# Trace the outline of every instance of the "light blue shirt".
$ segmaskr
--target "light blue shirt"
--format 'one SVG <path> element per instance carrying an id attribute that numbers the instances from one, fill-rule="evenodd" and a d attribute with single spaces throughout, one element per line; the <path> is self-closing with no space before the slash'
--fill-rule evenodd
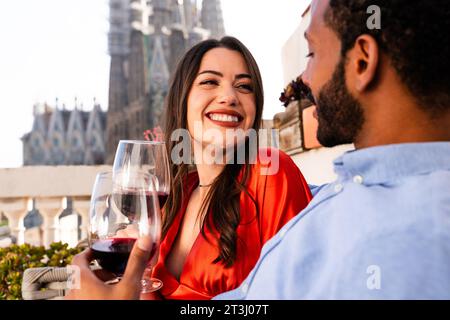
<path id="1" fill-rule="evenodd" d="M 334 162 L 337 181 L 313 190 L 315 196 L 309 206 L 287 224 L 264 246 L 257 264 L 239 288 L 215 297 L 219 299 L 450 299 L 450 142 L 437 142 L 381 146 L 348 152 Z"/>

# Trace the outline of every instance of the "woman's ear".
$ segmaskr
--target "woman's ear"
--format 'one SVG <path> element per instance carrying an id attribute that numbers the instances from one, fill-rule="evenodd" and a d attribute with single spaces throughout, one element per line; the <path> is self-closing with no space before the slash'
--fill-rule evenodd
<path id="1" fill-rule="evenodd" d="M 367 89 L 374 80 L 375 79 L 379 63 L 379 47 L 375 39 L 369 35 L 365 34 L 358 37 L 352 50 L 352 62 L 351 67 L 355 70 L 351 71 L 354 75 L 354 87 L 358 92 L 362 92 Z"/>

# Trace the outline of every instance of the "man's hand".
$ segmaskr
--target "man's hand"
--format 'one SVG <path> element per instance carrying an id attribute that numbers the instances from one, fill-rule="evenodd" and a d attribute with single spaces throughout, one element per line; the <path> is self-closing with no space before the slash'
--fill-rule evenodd
<path id="1" fill-rule="evenodd" d="M 81 300 L 124 300 L 139 299 L 141 288 L 141 280 L 148 262 L 150 256 L 150 252 L 152 244 L 152 240 L 147 237 L 141 237 L 135 244 L 130 254 L 125 272 L 121 280 L 116 285 L 107 285 L 90 269 L 89 264 L 93 259 L 93 255 L 91 249 L 87 249 L 73 258 L 72 265 L 79 268 L 80 280 L 79 278 L 80 289 L 71 289 L 64 299 L 72 300 L 74 299 Z"/>

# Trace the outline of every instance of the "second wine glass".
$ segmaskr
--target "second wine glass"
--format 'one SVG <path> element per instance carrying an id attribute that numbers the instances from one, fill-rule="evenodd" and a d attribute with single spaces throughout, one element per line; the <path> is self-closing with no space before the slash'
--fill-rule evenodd
<path id="1" fill-rule="evenodd" d="M 169 161 L 165 143 L 157 141 L 123 140 L 121 140 L 118 145 L 115 156 L 113 167 L 113 173 L 129 171 L 127 172 L 139 172 L 150 173 L 156 177 L 156 189 L 157 191 L 161 209 L 163 208 L 169 194 L 171 185 Z"/>
<path id="2" fill-rule="evenodd" d="M 160 210 L 155 187 L 155 177 L 149 174 L 136 172 L 129 174 L 117 173 L 117 181 L 113 179 L 112 173 L 106 172 L 97 175 L 91 198 L 89 244 L 94 257 L 102 268 L 115 274 L 116 279 L 106 282 L 111 284 L 119 281 L 125 270 L 131 250 L 138 239 L 148 242 L 151 248 L 149 263 L 155 254 L 160 240 L 161 225 L 160 216 Z M 143 279 L 142 286 L 146 284 Z"/>
<path id="3" fill-rule="evenodd" d="M 119 174 L 132 174 L 140 172 L 144 173 L 148 173 L 156 177 L 155 186 L 158 195 L 159 205 L 162 210 L 168 197 L 170 190 L 171 183 L 169 161 L 165 143 L 164 142 L 132 140 L 121 140 L 118 145 L 114 160 L 113 169 L 115 180 L 119 179 Z M 142 293 L 146 293 L 154 291 L 162 286 L 162 281 L 150 276 L 152 270 L 150 265 L 146 270 L 144 279 Z"/>

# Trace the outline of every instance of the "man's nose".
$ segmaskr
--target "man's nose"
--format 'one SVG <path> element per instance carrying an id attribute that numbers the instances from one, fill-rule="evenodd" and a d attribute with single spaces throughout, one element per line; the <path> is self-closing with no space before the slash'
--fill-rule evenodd
<path id="1" fill-rule="evenodd" d="M 309 88 L 310 88 L 310 79 L 306 70 L 305 72 L 303 72 L 300 76 L 303 83 Z"/>
<path id="2" fill-rule="evenodd" d="M 305 72 L 300 75 L 300 79 L 303 84 L 300 89 L 301 91 L 302 98 L 306 98 L 306 99 L 310 100 L 311 103 L 316 104 L 315 99 L 312 92 L 310 85 L 309 79 L 306 75 L 306 72 Z"/>

